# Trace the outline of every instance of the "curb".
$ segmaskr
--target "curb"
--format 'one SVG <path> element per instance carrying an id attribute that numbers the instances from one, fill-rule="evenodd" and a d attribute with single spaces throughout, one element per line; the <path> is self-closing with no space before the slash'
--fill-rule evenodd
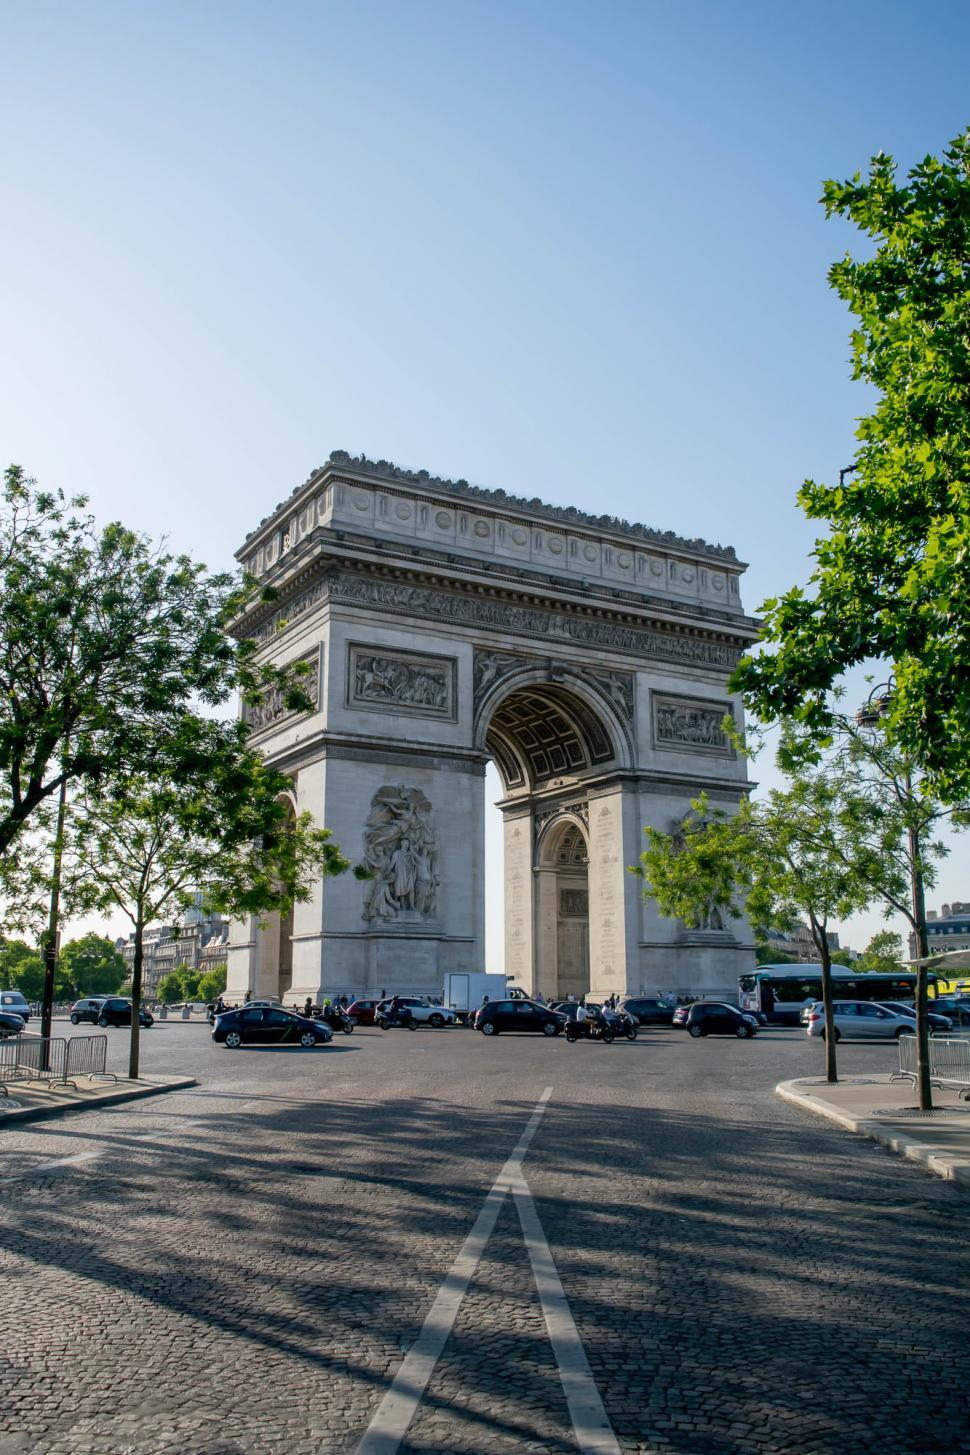
<path id="1" fill-rule="evenodd" d="M 861 1135 L 898 1154 L 925 1167 L 929 1171 L 946 1179 L 957 1181 L 970 1186 L 970 1159 L 942 1152 L 934 1144 L 887 1127 L 886 1123 L 871 1119 L 857 1118 L 801 1088 L 803 1083 L 798 1080 L 789 1080 L 778 1084 L 774 1090 L 781 1099 L 834 1122 L 843 1128 Z"/>
<path id="2" fill-rule="evenodd" d="M 166 1083 L 145 1083 L 116 1092 L 108 1091 L 89 1101 L 69 1101 L 43 1106 L 19 1108 L 0 1115 L 0 1132 L 4 1127 L 34 1121 L 51 1119 L 74 1112 L 97 1110 L 104 1107 L 157 1095 L 191 1088 L 200 1084 L 194 1077 L 170 1078 Z"/>

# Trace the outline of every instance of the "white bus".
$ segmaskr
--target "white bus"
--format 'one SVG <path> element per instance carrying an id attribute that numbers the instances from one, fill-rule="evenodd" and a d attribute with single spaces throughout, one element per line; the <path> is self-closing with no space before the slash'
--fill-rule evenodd
<path id="1" fill-rule="evenodd" d="M 763 1012 L 770 1024 L 798 1024 L 802 1007 L 807 1001 L 822 1001 L 822 968 L 820 964 L 761 965 L 755 972 L 738 977 L 738 1002 L 740 1009 Z M 832 965 L 833 995 L 840 999 L 877 1001 L 914 1001 L 917 975 L 901 969 L 898 973 L 854 973 L 850 966 Z M 931 985 L 937 980 L 936 975 L 930 974 L 928 978 Z"/>

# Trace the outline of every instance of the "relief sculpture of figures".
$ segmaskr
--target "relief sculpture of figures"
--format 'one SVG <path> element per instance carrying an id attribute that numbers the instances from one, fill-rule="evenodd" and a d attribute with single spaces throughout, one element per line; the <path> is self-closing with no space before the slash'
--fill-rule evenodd
<path id="1" fill-rule="evenodd" d="M 373 877 L 368 882 L 364 894 L 363 918 L 367 921 L 396 919 L 402 912 L 415 912 L 429 916 L 435 912 L 439 881 L 437 875 L 437 844 L 431 821 L 431 803 L 419 789 L 399 785 L 383 787 L 374 796 L 364 832 L 364 860 Z"/>
<path id="2" fill-rule="evenodd" d="M 376 655 L 357 654 L 354 666 L 354 695 L 357 700 L 410 705 L 444 710 L 448 708 L 448 682 L 446 669 L 429 664 Z"/>
<path id="3" fill-rule="evenodd" d="M 660 741 L 720 748 L 728 747 L 728 743 L 722 725 L 724 713 L 716 709 L 706 709 L 670 704 L 659 704 L 657 708 L 657 736 Z"/>

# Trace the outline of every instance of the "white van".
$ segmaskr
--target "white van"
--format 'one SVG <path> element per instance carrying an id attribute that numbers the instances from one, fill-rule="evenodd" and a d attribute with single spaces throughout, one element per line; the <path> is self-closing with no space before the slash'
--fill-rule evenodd
<path id="1" fill-rule="evenodd" d="M 16 990 L 0 991 L 0 1010 L 19 1015 L 27 1022 L 30 1017 L 30 1007 L 22 993 Z"/>

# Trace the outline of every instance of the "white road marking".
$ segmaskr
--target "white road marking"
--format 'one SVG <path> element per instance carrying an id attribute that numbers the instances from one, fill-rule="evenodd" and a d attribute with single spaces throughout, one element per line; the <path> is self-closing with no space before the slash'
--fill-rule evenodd
<path id="1" fill-rule="evenodd" d="M 620 1450 L 602 1402 L 529 1188 L 520 1171 L 517 1185 L 512 1190 L 545 1320 L 579 1450 L 585 1455 L 620 1455 Z"/>
<path id="2" fill-rule="evenodd" d="M 546 1087 L 516 1147 L 487 1194 L 482 1209 L 437 1294 L 417 1337 L 358 1445 L 354 1455 L 396 1455 L 453 1328 L 460 1304 L 476 1271 L 506 1195 L 511 1193 L 515 1200 L 550 1340 L 554 1351 L 577 1443 L 582 1455 L 619 1455 L 619 1449 L 608 1421 L 523 1173 L 521 1164 L 549 1103 L 553 1088 Z"/>

